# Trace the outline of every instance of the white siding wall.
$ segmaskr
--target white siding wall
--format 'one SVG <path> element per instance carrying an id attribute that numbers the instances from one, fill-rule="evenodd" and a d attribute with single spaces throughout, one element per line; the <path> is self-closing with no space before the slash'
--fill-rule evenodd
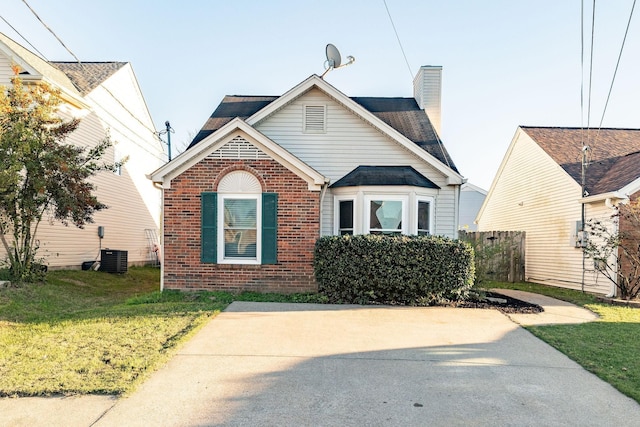
<path id="1" fill-rule="evenodd" d="M 495 179 L 478 222 L 478 230 L 483 231 L 526 231 L 526 278 L 530 281 L 545 284 L 580 289 L 582 280 L 582 250 L 571 246 L 571 236 L 575 229 L 575 222 L 581 220 L 580 186 L 533 141 L 524 132 L 518 131 L 509 153 Z M 585 290 L 601 293 L 609 293 L 610 287 L 602 277 L 598 278 L 593 274 L 586 274 L 585 279 Z M 587 211 L 587 215 L 602 215 L 602 209 L 591 205 Z"/>
<path id="2" fill-rule="evenodd" d="M 2 54 L 0 54 L 0 85 L 9 85 L 10 79 L 13 75 L 12 66 L 12 62 L 9 58 Z"/>
<path id="3" fill-rule="evenodd" d="M 469 231 L 476 231 L 477 229 L 475 222 L 476 217 L 486 197 L 486 194 L 471 188 L 466 188 L 463 184 L 460 195 L 460 205 L 459 228 Z"/>
<path id="4" fill-rule="evenodd" d="M 319 90 L 313 89 L 257 125 L 256 128 L 300 159 L 334 182 L 361 165 L 381 166 L 400 165 L 410 165 L 441 188 L 435 202 L 435 234 L 456 237 L 457 211 L 456 207 L 457 199 L 454 186 L 447 186 L 445 176 L 441 173 L 355 115 Z M 304 105 L 327 105 L 326 133 L 303 133 L 303 109 Z M 328 190 L 323 202 L 323 223 L 321 228 L 324 235 L 333 234 L 333 197 Z"/>
<path id="5" fill-rule="evenodd" d="M 86 98 L 87 103 L 93 104 L 93 111 L 81 110 L 70 107 L 63 108 L 63 116 L 75 115 L 81 118 L 80 127 L 69 137 L 68 141 L 81 146 L 92 146 L 103 139 L 109 129 L 112 141 L 118 141 L 118 149 L 122 154 L 131 156 L 121 176 L 106 171 L 92 179 L 97 187 L 96 197 L 109 208 L 94 215 L 95 224 L 88 224 L 83 230 L 71 225 L 65 226 L 48 218 L 43 219 L 37 234 L 40 244 L 39 256 L 44 256 L 49 267 L 64 267 L 79 268 L 82 262 L 98 259 L 100 247 L 128 251 L 128 262 L 141 263 L 150 259 L 145 229 L 159 230 L 161 193 L 144 176 L 161 166 L 163 157 L 162 148 L 149 130 L 131 115 L 109 95 L 99 88 Z M 149 128 L 154 128 L 130 67 L 128 65 L 116 73 L 108 82 L 109 89 Z M 0 84 L 7 84 L 11 75 L 10 61 L 0 54 Z M 105 226 L 105 237 L 100 241 L 97 234 L 98 226 Z M 114 148 L 105 154 L 105 160 L 111 162 L 114 158 Z M 0 258 L 5 256 L 0 248 Z"/>

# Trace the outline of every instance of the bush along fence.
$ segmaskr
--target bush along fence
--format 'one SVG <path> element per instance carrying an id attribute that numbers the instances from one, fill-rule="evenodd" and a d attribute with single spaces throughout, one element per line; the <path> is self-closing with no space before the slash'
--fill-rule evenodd
<path id="1" fill-rule="evenodd" d="M 459 231 L 459 239 L 468 243 L 474 248 L 475 254 L 476 283 L 480 284 L 484 281 L 521 282 L 525 281 L 525 249 L 526 233 L 522 231 L 491 231 L 475 232 Z"/>
<path id="2" fill-rule="evenodd" d="M 326 296 L 331 303 L 382 304 L 416 305 L 425 306 L 465 299 L 474 282 L 474 255 L 471 246 L 464 242 L 440 237 L 416 236 L 347 235 L 321 237 L 315 244 L 314 270 L 319 292 Z"/>

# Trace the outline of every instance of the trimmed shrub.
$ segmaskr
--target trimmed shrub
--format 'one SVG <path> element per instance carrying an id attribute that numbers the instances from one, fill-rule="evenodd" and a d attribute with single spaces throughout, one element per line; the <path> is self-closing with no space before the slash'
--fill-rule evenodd
<path id="1" fill-rule="evenodd" d="M 417 305 L 421 306 L 441 304 L 446 302 L 464 300 L 474 282 L 474 258 L 473 249 L 467 243 L 442 237 L 418 236 L 346 235 L 321 237 L 315 244 L 314 270 L 319 292 L 325 295 L 330 303 Z"/>

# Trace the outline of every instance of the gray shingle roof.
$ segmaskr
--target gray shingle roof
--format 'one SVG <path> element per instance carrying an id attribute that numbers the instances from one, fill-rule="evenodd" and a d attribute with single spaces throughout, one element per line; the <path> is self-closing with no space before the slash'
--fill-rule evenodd
<path id="1" fill-rule="evenodd" d="M 609 128 L 584 130 L 580 128 L 542 127 L 532 127 L 522 126 L 521 128 L 557 163 L 579 184 L 581 183 L 581 151 L 583 144 L 590 146 L 591 150 L 590 160 L 586 175 L 586 189 L 590 195 L 602 194 L 618 190 L 640 177 L 640 129 L 621 129 Z"/>
<path id="2" fill-rule="evenodd" d="M 354 97 L 350 98 L 363 107 L 447 166 L 457 172 L 459 172 L 443 144 L 439 140 L 427 115 L 424 110 L 420 109 L 414 98 Z M 245 119 L 251 116 L 278 98 L 278 96 L 245 96 L 231 95 L 225 97 L 187 148 L 191 148 L 209 135 L 237 117 Z"/>
<path id="3" fill-rule="evenodd" d="M 122 67 L 128 63 L 124 62 L 84 62 L 81 64 L 77 62 L 49 62 L 54 66 L 67 75 L 83 96 L 87 94 L 97 87 Z"/>
<path id="4" fill-rule="evenodd" d="M 439 189 L 437 185 L 410 166 L 359 166 L 331 185 L 331 188 L 341 187 L 387 185 L 414 186 L 426 188 Z"/>

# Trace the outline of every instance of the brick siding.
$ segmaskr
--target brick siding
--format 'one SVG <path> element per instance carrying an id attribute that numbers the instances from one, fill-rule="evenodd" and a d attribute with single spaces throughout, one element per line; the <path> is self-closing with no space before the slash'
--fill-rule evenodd
<path id="1" fill-rule="evenodd" d="M 172 180 L 170 189 L 164 190 L 164 289 L 199 290 L 220 290 L 233 292 L 250 291 L 288 293 L 318 291 L 313 272 L 313 254 L 315 242 L 319 235 L 319 192 L 309 190 L 305 181 L 272 159 L 248 160 L 206 158 Z M 235 170 L 244 170 L 253 174 L 261 183 L 263 192 L 273 192 L 278 194 L 277 229 L 278 246 L 277 265 L 264 265 L 212 264 L 200 262 L 201 203 L 199 195 L 203 192 L 215 192 L 219 181 L 226 174 Z"/>

